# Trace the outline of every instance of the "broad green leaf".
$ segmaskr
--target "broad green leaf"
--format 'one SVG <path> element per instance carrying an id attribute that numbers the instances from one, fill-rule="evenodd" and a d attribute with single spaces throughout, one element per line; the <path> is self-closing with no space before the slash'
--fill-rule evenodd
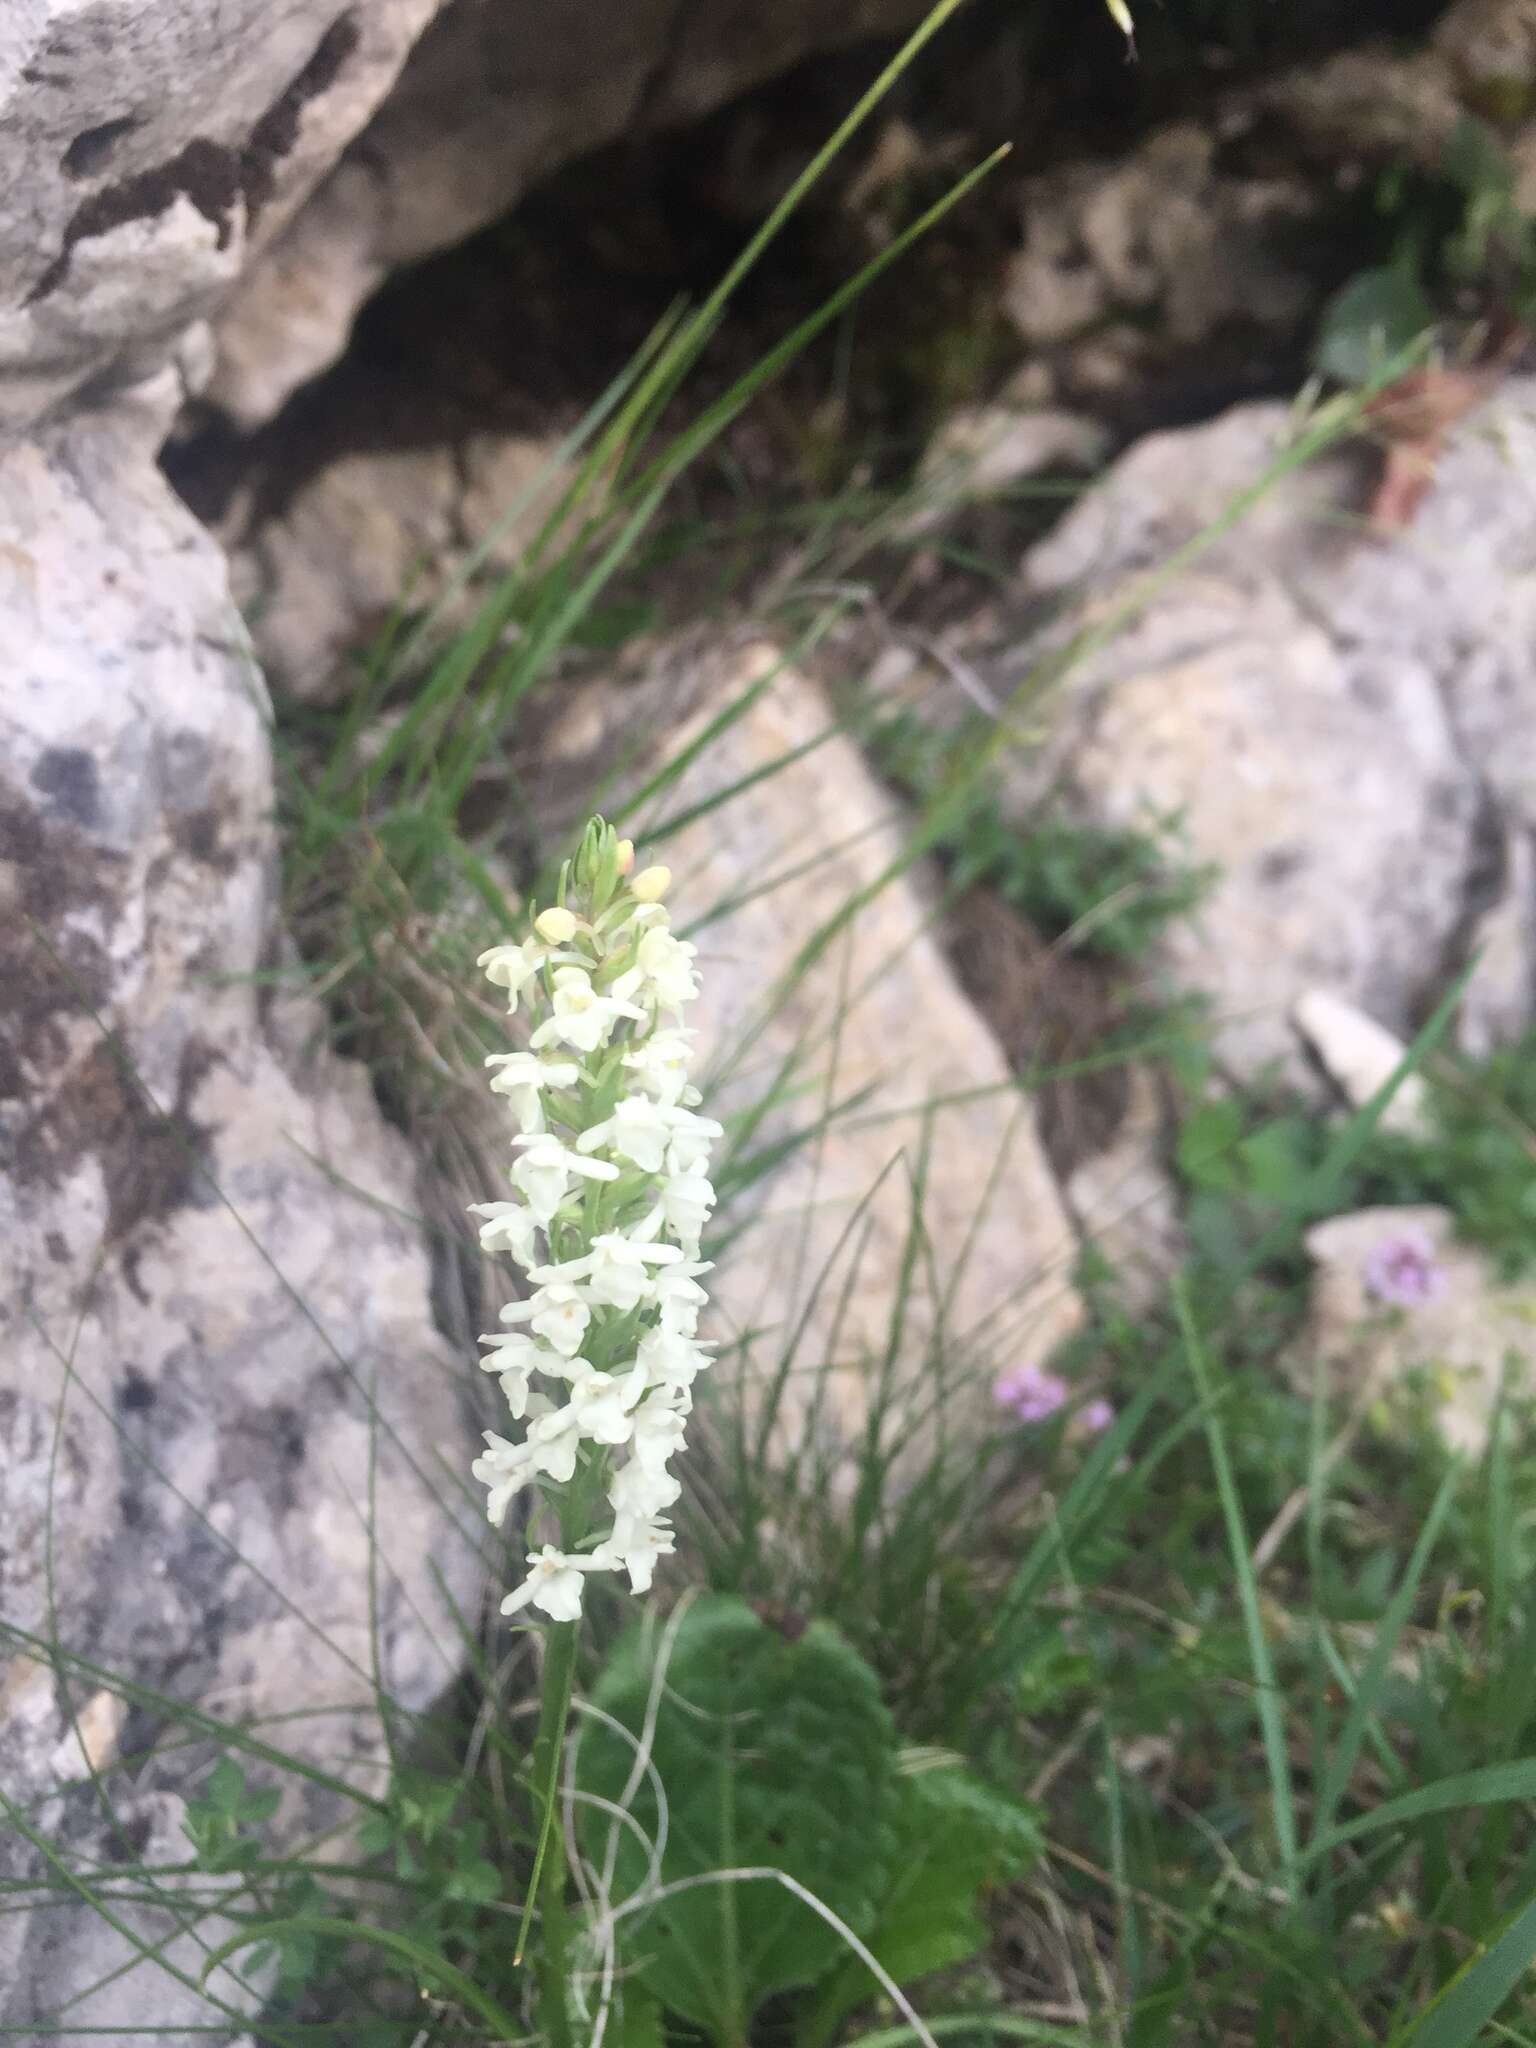
<path id="1" fill-rule="evenodd" d="M 1472 115 L 1462 115 L 1445 144 L 1440 161 L 1441 173 L 1471 201 L 1492 196 L 1502 200 L 1512 198 L 1516 184 L 1515 168 L 1510 155 L 1492 128 Z"/>
<path id="2" fill-rule="evenodd" d="M 1238 1189 L 1243 1181 L 1236 1153 L 1243 1137 L 1243 1118 L 1240 1105 L 1229 1098 L 1218 1098 L 1199 1104 L 1182 1122 L 1176 1142 L 1176 1160 L 1182 1174 L 1198 1187 L 1224 1191 Z"/>
<path id="3" fill-rule="evenodd" d="M 977 1909 L 980 1896 L 993 1886 L 1021 1876 L 1038 1856 L 1042 1838 L 1031 1811 L 990 1789 L 956 1761 L 903 1777 L 894 1817 L 897 1851 L 893 1878 L 868 1941 L 873 1955 L 899 1984 L 906 1986 L 935 1970 L 963 1963 L 985 1948 L 990 1933 Z M 874 1995 L 877 1989 L 865 1964 L 850 1957 L 817 1994 L 813 2022 L 802 2033 L 807 2048 L 831 2039 L 843 2018 Z"/>
<path id="4" fill-rule="evenodd" d="M 631 1980 L 616 1987 L 614 2009 L 610 2012 L 603 2038 L 603 2048 L 664 2048 L 665 2039 L 661 2008 L 655 1997 L 636 1981 Z"/>
<path id="5" fill-rule="evenodd" d="M 1324 312 L 1314 353 L 1318 370 L 1346 385 L 1368 384 L 1393 357 L 1414 346 L 1434 325 L 1434 311 L 1416 275 L 1396 265 L 1360 272 L 1334 295 Z"/>
<path id="6" fill-rule="evenodd" d="M 816 1622 L 794 1637 L 767 1625 L 741 1600 L 717 1595 L 691 1606 L 676 1632 L 657 1713 L 652 1756 L 666 1799 L 664 1884 L 743 1867 L 780 1869 L 804 1886 L 862 1937 L 867 1937 L 891 1880 L 899 1795 L 894 1732 L 871 1669 L 831 1626 Z M 815 1981 L 846 1953 L 838 1931 L 776 1882 L 698 1884 L 620 1922 L 626 1961 L 666 2006 L 726 2039 L 741 2040 L 754 2009 L 772 1992 Z M 596 1706 L 638 1737 L 653 1693 L 658 1636 L 635 1629 L 622 1639 L 593 1695 Z M 595 1719 L 583 1728 L 576 1763 L 578 1788 L 612 1804 L 623 1800 L 632 1770 L 634 1746 Z M 648 1854 L 631 1827 L 615 1833 L 613 1897 L 632 1898 L 648 1878 Z M 600 1868 L 609 1854 L 610 1818 L 589 1804 L 579 1823 L 584 1853 Z M 655 1841 L 662 1823 L 653 1783 L 647 1775 L 628 1802 L 645 1837 Z"/>

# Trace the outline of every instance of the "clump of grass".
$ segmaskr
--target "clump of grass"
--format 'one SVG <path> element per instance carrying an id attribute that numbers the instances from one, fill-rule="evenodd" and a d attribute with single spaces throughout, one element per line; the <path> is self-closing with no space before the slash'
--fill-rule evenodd
<path id="1" fill-rule="evenodd" d="M 1060 1427 L 1004 1433 L 904 1497 L 885 1492 L 883 1464 L 860 1451 L 857 1485 L 871 1508 L 856 1552 L 797 1461 L 732 1476 L 730 1498 L 774 1504 L 738 1527 L 735 1548 L 704 1550 L 707 1571 L 767 1601 L 832 1615 L 911 1687 L 897 1695 L 919 1731 L 975 1756 L 995 1783 L 1044 1808 L 1045 1870 L 995 1907 L 993 2021 L 1082 2045 L 1106 2041 L 1450 2044 L 1525 2037 L 1521 2004 L 1504 2005 L 1536 1953 L 1535 1684 L 1530 1676 L 1536 1557 L 1514 1505 L 1536 1481 L 1528 1409 L 1509 1399 L 1481 1464 L 1463 1470 L 1428 1438 L 1363 1434 L 1320 1384 L 1310 1404 L 1274 1374 L 1274 1353 L 1298 1285 L 1275 1264 L 1275 1209 L 1258 1208 L 1243 1251 L 1274 1305 L 1267 1333 L 1237 1268 L 1200 1263 L 1163 1314 L 1131 1323 L 1108 1314 L 1078 1343 L 1079 1363 L 1112 1382 L 1124 1408 L 1110 1433 L 1087 1450 Z M 1369 1146 L 1369 1117 L 1333 1133 L 1281 1200 L 1293 1220 L 1309 1212 L 1299 1189 L 1342 1185 L 1350 1154 Z M 979 2040 L 991 2031 L 985 2008 L 968 2022 Z M 1481 2031 L 1504 2008 L 1510 2029 Z"/>
<path id="2" fill-rule="evenodd" d="M 662 437 L 662 420 L 739 281 L 835 152 L 958 0 L 944 0 L 795 184 L 721 284 L 697 311 L 668 322 L 562 446 L 507 519 L 572 474 L 520 564 L 492 584 L 467 625 L 438 647 L 434 635 L 491 539 L 424 618 L 399 621 L 376 650 L 340 712 L 304 712 L 281 733 L 288 920 L 315 967 L 313 982 L 340 1013 L 340 1042 L 366 1056 L 397 1103 L 440 1097 L 431 1076 L 449 1080 L 482 1049 L 482 1024 L 458 1005 L 464 964 L 503 930 L 519 889 L 556 865 L 561 851 L 496 829 L 507 814 L 530 813 L 516 770 L 518 720 L 534 694 L 552 684 L 651 527 L 676 480 L 710 447 L 753 396 L 914 240 L 959 202 L 996 157 L 965 177 L 681 432 Z M 655 802 L 673 771 L 663 770 L 644 784 L 643 799 Z"/>

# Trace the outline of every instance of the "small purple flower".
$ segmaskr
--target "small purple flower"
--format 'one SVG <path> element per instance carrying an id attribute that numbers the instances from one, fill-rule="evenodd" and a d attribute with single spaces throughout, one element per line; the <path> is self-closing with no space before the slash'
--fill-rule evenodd
<path id="1" fill-rule="evenodd" d="M 1022 1423 L 1042 1423 L 1060 1410 L 1069 1398 L 1069 1388 L 1060 1378 L 1031 1366 L 1019 1366 L 999 1376 L 993 1387 L 993 1400 Z"/>
<path id="2" fill-rule="evenodd" d="M 1367 1290 L 1385 1305 L 1407 1309 L 1419 1308 L 1438 1298 L 1445 1290 L 1446 1276 L 1437 1262 L 1433 1245 L 1423 1231 L 1410 1227 L 1380 1241 L 1363 1260 L 1362 1273 Z"/>
<path id="3" fill-rule="evenodd" d="M 1080 1410 L 1076 1419 L 1078 1428 L 1083 1434 L 1092 1435 L 1100 1434 L 1112 1424 L 1115 1418 L 1115 1410 L 1108 1398 L 1098 1397 L 1086 1403 Z"/>

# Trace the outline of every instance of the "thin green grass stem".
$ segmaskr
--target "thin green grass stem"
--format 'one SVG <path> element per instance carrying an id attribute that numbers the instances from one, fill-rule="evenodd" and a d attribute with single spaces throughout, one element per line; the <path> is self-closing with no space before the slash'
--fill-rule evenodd
<path id="1" fill-rule="evenodd" d="M 1214 1404 L 1211 1377 L 1185 1285 L 1175 1285 L 1174 1300 L 1189 1368 L 1199 1396 L 1213 1468 L 1227 1533 L 1252 1670 L 1257 1711 L 1270 1781 L 1272 1816 L 1284 1887 L 1293 1902 L 1299 1898 L 1297 1839 L 1290 1769 L 1275 1669 L 1264 1624 L 1248 1539 L 1221 1419 Z"/>
<path id="2" fill-rule="evenodd" d="M 535 1901 L 542 1917 L 538 1966 L 541 2017 L 553 2048 L 574 2048 L 567 1995 L 569 1923 L 565 1900 L 566 1864 L 563 1834 L 558 1823 L 559 1773 L 573 1686 L 579 1622 L 553 1623 L 546 1637 L 539 1724 L 533 1754 L 533 1777 L 540 1809 L 540 1834 L 514 1961 L 521 1962 Z"/>

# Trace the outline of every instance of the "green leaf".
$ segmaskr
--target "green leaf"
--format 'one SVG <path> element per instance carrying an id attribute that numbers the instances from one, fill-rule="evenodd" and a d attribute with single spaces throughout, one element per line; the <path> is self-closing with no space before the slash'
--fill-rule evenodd
<path id="1" fill-rule="evenodd" d="M 446 1896 L 472 1904 L 486 1904 L 498 1898 L 503 1890 L 502 1876 L 495 1866 L 482 1856 L 454 1863 L 446 1887 Z"/>
<path id="2" fill-rule="evenodd" d="M 1181 1124 L 1176 1143 L 1176 1162 L 1180 1172 L 1192 1186 L 1217 1191 L 1234 1191 L 1242 1186 L 1243 1176 L 1236 1152 L 1243 1135 L 1243 1114 L 1240 1104 L 1224 1096 L 1199 1104 Z"/>
<path id="3" fill-rule="evenodd" d="M 1080 2027 L 1061 2027 L 1009 2013 L 978 2012 L 927 2018 L 925 2024 L 928 2033 L 937 2040 L 950 2035 L 988 2037 L 1039 2044 L 1046 2048 L 1086 2048 Z M 859 2036 L 851 2048 L 907 2048 L 919 2038 L 912 2026 L 902 2025 Z"/>
<path id="4" fill-rule="evenodd" d="M 1402 2048 L 1470 2048 L 1536 1958 L 1536 1898 L 1530 1899 L 1492 1945 L 1459 1973 L 1419 2022 L 1400 2038 Z"/>
<path id="5" fill-rule="evenodd" d="M 1346 385 L 1368 384 L 1394 356 L 1411 347 L 1435 325 L 1434 311 L 1417 277 L 1403 268 L 1392 266 L 1360 272 L 1336 293 L 1324 311 L 1315 348 L 1317 369 Z"/>
<path id="6" fill-rule="evenodd" d="M 697 1600 L 676 1630 L 656 1719 L 652 1758 L 667 1797 L 664 1883 L 745 1867 L 779 1869 L 803 1885 L 862 1937 L 868 1934 L 891 1878 L 898 1797 L 895 1735 L 871 1669 L 832 1627 L 817 1622 L 793 1639 L 763 1623 L 744 1602 L 724 1596 Z M 777 1883 L 756 1881 L 697 1884 L 620 1923 L 629 1962 L 666 2006 L 723 2038 L 742 2039 L 753 2010 L 772 1992 L 815 1981 L 846 1952 L 838 1932 Z M 656 1685 L 656 1633 L 634 1630 L 621 1639 L 593 1695 L 596 1706 L 637 1736 Z M 611 1803 L 624 1799 L 635 1746 L 598 1721 L 583 1727 L 575 1766 L 579 1789 Z M 633 1896 L 648 1879 L 648 1854 L 631 1827 L 616 1833 L 614 1897 Z M 610 1817 L 589 1804 L 579 1820 L 584 1852 L 601 1866 L 608 1852 Z M 653 1781 L 646 1775 L 628 1805 L 647 1839 L 656 1840 L 661 1822 Z"/>
<path id="7" fill-rule="evenodd" d="M 223 1873 L 243 1867 L 256 1857 L 260 1846 L 254 1836 L 241 1832 L 247 1823 L 258 1823 L 270 1819 L 280 1805 L 281 1793 L 277 1787 L 249 1788 L 243 1770 L 228 1757 L 222 1757 L 205 1782 L 200 1795 L 188 1801 L 181 1828 L 202 1867 L 210 1873 Z"/>
<path id="8" fill-rule="evenodd" d="M 382 1854 L 394 1844 L 398 1830 L 393 1814 L 381 1813 L 370 1815 L 356 1830 L 356 1845 L 360 1853 L 366 1857 Z"/>
<path id="9" fill-rule="evenodd" d="M 1292 1198 L 1297 1190 L 1305 1187 L 1311 1163 L 1307 1153 L 1308 1127 L 1300 1118 L 1282 1117 L 1272 1119 L 1242 1140 L 1239 1150 L 1247 1182 L 1254 1195 L 1266 1201 L 1283 1202 Z"/>
<path id="10" fill-rule="evenodd" d="M 1487 124 L 1470 115 L 1462 115 L 1444 147 L 1440 167 L 1443 175 L 1470 200 L 1494 197 L 1507 200 L 1514 194 L 1516 182 L 1514 167 L 1508 152 Z"/>
<path id="11" fill-rule="evenodd" d="M 242 1821 L 257 1822 L 272 1818 L 281 1803 L 281 1790 L 276 1787 L 266 1787 L 245 1793 L 239 1809 L 239 1816 Z"/>
<path id="12" fill-rule="evenodd" d="M 664 2048 L 665 2037 L 662 2022 L 662 2009 L 656 1998 L 637 1982 L 630 1980 L 616 1988 L 616 2005 L 610 2013 L 604 2036 L 605 2048 Z"/>
<path id="13" fill-rule="evenodd" d="M 977 1911 L 978 1897 L 991 1887 L 1023 1875 L 1040 1853 L 1041 1835 L 1033 1812 L 991 1789 L 952 1759 L 902 1779 L 895 1819 L 897 1854 L 893 1877 L 868 1943 L 873 1955 L 903 1987 L 935 1970 L 966 1962 L 986 1947 L 990 1933 Z M 841 2021 L 878 1989 L 864 1963 L 849 1957 L 817 1995 L 813 2017 L 801 2034 L 804 2048 L 830 2040 Z"/>
<path id="14" fill-rule="evenodd" d="M 200 1803 L 216 1811 L 233 1816 L 238 1811 L 245 1788 L 244 1774 L 230 1758 L 224 1756 L 217 1764 L 207 1780 Z"/>
<path id="15" fill-rule="evenodd" d="M 1305 1854 L 1308 1862 L 1344 1843 L 1387 1828 L 1397 1827 L 1431 1815 L 1463 1808 L 1484 1806 L 1515 1800 L 1536 1802 L 1536 1758 L 1476 1768 L 1418 1787 L 1316 1837 Z"/>

